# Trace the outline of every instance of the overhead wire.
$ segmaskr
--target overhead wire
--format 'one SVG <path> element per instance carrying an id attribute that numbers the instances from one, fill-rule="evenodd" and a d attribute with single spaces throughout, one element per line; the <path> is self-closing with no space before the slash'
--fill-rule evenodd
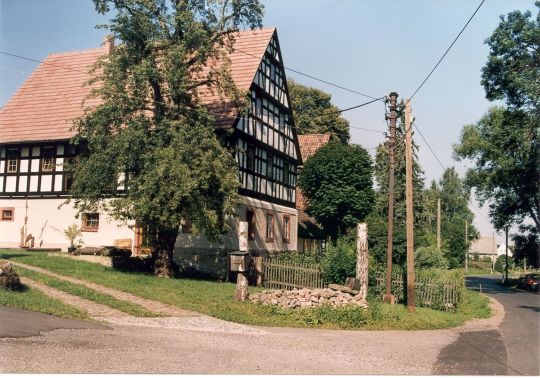
<path id="1" fill-rule="evenodd" d="M 487 0 L 482 0 L 469 18 L 465 24 L 441 57 L 432 69 L 425 78 L 415 90 L 411 96 L 406 100 L 408 101 L 412 100 L 424 85 L 429 79 L 433 73 L 444 59 L 470 23 L 485 2 Z M 423 141 L 425 142 L 432 154 L 443 169 L 446 170 L 446 168 L 443 164 L 427 140 L 422 133 L 418 125 L 414 121 L 413 124 L 420 135 Z M 470 206 L 474 208 L 477 214 L 479 215 L 487 221 L 490 222 L 480 211 L 480 210 L 469 201 Z"/>
<path id="2" fill-rule="evenodd" d="M 410 101 L 414 97 L 427 81 L 440 64 L 457 41 L 472 20 L 482 6 L 486 0 L 482 0 L 474 12 L 460 31 L 453 41 L 426 77 L 416 89 L 409 99 Z"/>

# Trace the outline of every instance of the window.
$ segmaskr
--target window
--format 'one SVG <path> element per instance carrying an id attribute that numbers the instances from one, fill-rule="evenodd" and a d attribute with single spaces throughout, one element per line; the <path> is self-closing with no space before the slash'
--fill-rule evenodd
<path id="1" fill-rule="evenodd" d="M 55 162 L 54 153 L 54 148 L 44 148 L 43 151 L 42 162 L 41 169 L 42 167 L 42 172 L 50 172 L 54 171 Z"/>
<path id="2" fill-rule="evenodd" d="M 1 216 L 0 220 L 3 221 L 13 221 L 14 219 L 14 208 L 1 208 Z"/>
<path id="3" fill-rule="evenodd" d="M 16 173 L 18 169 L 18 150 L 9 150 L 7 154 L 7 173 Z"/>
<path id="4" fill-rule="evenodd" d="M 273 241 L 274 235 L 274 217 L 273 213 L 268 212 L 267 214 L 266 212 L 266 241 Z"/>
<path id="5" fill-rule="evenodd" d="M 255 240 L 256 228 L 256 223 L 255 214 L 254 210 L 250 209 L 246 209 L 246 220 L 248 223 L 248 240 Z"/>
<path id="6" fill-rule="evenodd" d="M 283 242 L 284 242 L 288 243 L 290 240 L 290 216 L 288 215 L 283 215 Z"/>
<path id="7" fill-rule="evenodd" d="M 246 168 L 250 171 L 254 171 L 255 167 L 255 148 L 252 146 L 248 145 L 247 150 L 247 166 Z"/>
<path id="8" fill-rule="evenodd" d="M 267 163 L 267 177 L 270 179 L 274 178 L 273 177 L 273 155 L 269 153 L 268 152 Z"/>
<path id="9" fill-rule="evenodd" d="M 99 213 L 84 213 L 82 216 L 82 231 L 93 232 L 97 232 L 99 228 Z"/>

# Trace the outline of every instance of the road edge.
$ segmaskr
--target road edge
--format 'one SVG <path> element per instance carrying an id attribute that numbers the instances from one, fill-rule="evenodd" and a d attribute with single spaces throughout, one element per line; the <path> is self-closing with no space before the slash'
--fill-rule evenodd
<path id="1" fill-rule="evenodd" d="M 490 301 L 489 306 L 492 314 L 489 318 L 481 319 L 473 319 L 466 321 L 463 325 L 450 329 L 458 332 L 477 332 L 489 330 L 498 329 L 500 325 L 503 321 L 505 316 L 505 311 L 503 305 L 498 301 L 492 297 L 486 296 Z"/>

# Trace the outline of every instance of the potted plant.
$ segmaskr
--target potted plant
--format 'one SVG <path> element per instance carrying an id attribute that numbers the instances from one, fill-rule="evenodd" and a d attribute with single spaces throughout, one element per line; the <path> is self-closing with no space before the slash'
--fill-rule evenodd
<path id="1" fill-rule="evenodd" d="M 82 229 L 77 226 L 76 224 L 72 224 L 62 231 L 70 243 L 70 247 L 68 247 L 68 253 L 73 253 L 76 249 L 75 243 L 75 239 L 80 238 L 82 235 Z"/>

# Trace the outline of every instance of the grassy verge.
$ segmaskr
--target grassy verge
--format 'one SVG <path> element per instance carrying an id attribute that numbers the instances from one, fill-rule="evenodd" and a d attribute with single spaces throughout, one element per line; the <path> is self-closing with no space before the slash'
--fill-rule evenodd
<path id="1" fill-rule="evenodd" d="M 19 275 L 20 275 L 42 283 L 48 286 L 67 293 L 105 305 L 123 312 L 138 317 L 156 317 L 160 315 L 152 312 L 140 306 L 130 302 L 119 300 L 109 295 L 100 293 L 87 287 L 56 279 L 47 275 L 30 270 L 18 267 L 15 268 Z"/>
<path id="2" fill-rule="evenodd" d="M 37 253 L 22 253 L 5 251 L 1 257 L 44 268 L 63 275 L 76 277 L 135 294 L 141 297 L 152 299 L 209 315 L 225 320 L 247 324 L 268 326 L 309 327 L 336 329 L 431 329 L 446 328 L 460 325 L 483 311 L 474 309 L 476 305 L 488 305 L 474 293 L 469 293 L 472 297 L 469 305 L 455 313 L 418 308 L 415 314 L 409 313 L 404 305 L 391 306 L 371 300 L 369 309 L 363 311 L 356 308 L 343 308 L 335 309 L 324 307 L 300 311 L 288 310 L 273 306 L 256 305 L 248 302 L 238 302 L 233 300 L 235 284 L 186 279 L 160 279 L 148 274 L 120 272 L 105 266 L 59 257 L 48 256 Z M 250 287 L 250 293 L 258 290 Z"/>
<path id="3" fill-rule="evenodd" d="M 44 313 L 72 319 L 87 320 L 91 320 L 90 316 L 85 312 L 64 303 L 54 298 L 48 296 L 38 290 L 27 287 L 19 291 L 13 291 L 4 289 L 0 289 L 0 305 L 5 306 Z"/>

